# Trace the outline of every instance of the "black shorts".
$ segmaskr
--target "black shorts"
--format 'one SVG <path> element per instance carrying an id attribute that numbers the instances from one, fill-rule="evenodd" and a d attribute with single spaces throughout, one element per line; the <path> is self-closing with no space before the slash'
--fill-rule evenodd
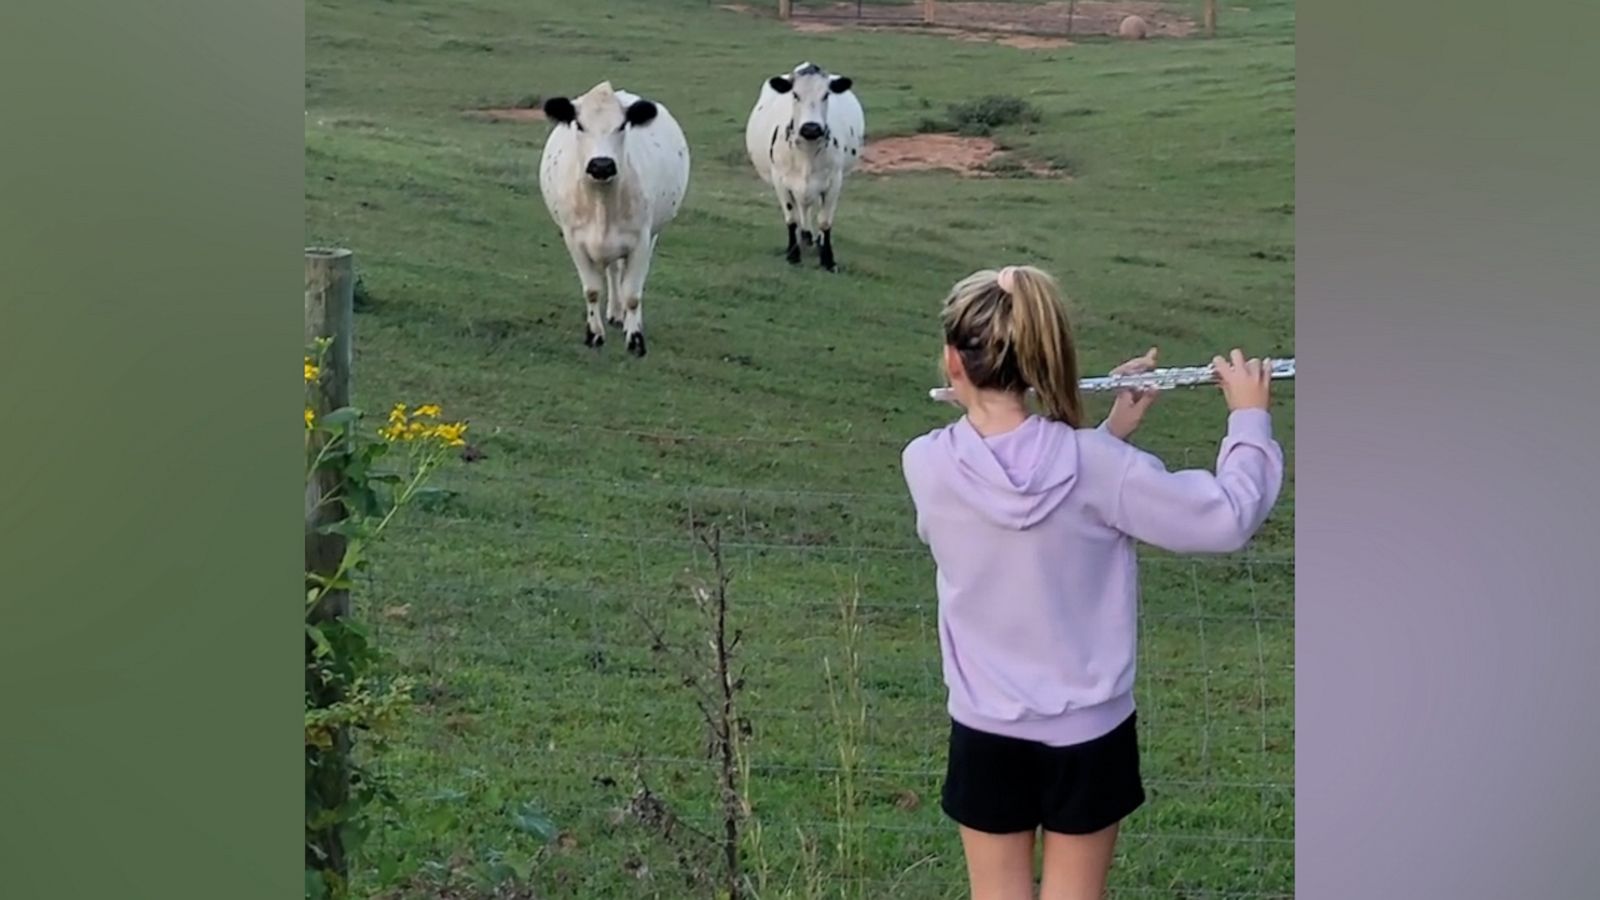
<path id="1" fill-rule="evenodd" d="M 1090 834 L 1117 823 L 1144 803 L 1145 795 L 1140 773 L 1135 714 L 1131 715 L 1107 735 L 1081 744 L 1060 747 L 978 731 L 952 721 L 947 772 L 942 799 L 942 810 L 960 825 L 985 833 L 1006 834 L 1043 829 L 1060 834 Z"/>

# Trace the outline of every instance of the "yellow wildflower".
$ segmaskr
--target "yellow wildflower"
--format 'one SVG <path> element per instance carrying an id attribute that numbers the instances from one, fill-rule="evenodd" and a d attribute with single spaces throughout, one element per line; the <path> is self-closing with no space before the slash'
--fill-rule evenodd
<path id="1" fill-rule="evenodd" d="M 387 426 L 379 429 L 379 435 L 389 442 L 410 442 L 435 440 L 452 447 L 460 447 L 466 444 L 464 437 L 467 427 L 465 423 L 424 423 L 421 419 L 438 419 L 442 414 L 442 407 L 437 404 L 422 404 L 409 412 L 406 404 L 396 404 L 389 414 Z"/>
<path id="2" fill-rule="evenodd" d="M 304 379 L 306 383 L 312 383 L 317 381 L 320 376 L 320 369 L 314 362 L 311 357 L 305 357 L 304 362 Z"/>
<path id="3" fill-rule="evenodd" d="M 434 427 L 431 435 L 451 447 L 459 447 L 465 445 L 464 435 L 468 427 L 466 423 L 445 423 Z"/>
<path id="4" fill-rule="evenodd" d="M 315 415 L 313 409 L 307 406 L 304 411 L 304 419 L 307 430 L 313 429 Z"/>

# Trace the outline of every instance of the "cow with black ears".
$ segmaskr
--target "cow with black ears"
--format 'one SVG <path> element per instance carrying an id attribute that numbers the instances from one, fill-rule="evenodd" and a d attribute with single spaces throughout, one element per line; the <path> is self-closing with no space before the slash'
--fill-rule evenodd
<path id="1" fill-rule="evenodd" d="M 596 348 L 604 343 L 606 322 L 623 327 L 629 352 L 642 357 L 646 351 L 642 317 L 642 294 L 659 234 L 676 216 L 686 193 L 690 163 L 685 135 L 665 106 L 614 88 L 606 81 L 575 100 L 559 96 L 545 101 L 544 112 L 554 126 L 544 148 L 540 170 L 540 186 L 547 208 L 557 224 L 580 279 L 586 305 L 585 344 Z M 601 318 L 599 300 L 602 289 L 607 297 L 606 318 Z"/>
<path id="2" fill-rule="evenodd" d="M 832 235 L 836 212 L 845 178 L 858 164 L 865 142 L 864 113 L 849 77 L 832 74 L 807 61 L 788 74 L 771 77 L 764 83 L 746 126 L 747 152 L 758 173 L 776 192 L 787 229 L 786 259 L 792 264 L 800 264 L 803 244 L 817 244 L 822 268 L 833 272 L 837 268 Z"/>

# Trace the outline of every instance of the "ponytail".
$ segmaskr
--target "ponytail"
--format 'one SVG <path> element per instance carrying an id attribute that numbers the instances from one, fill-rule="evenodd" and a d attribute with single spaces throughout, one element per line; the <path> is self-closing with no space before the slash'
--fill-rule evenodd
<path id="1" fill-rule="evenodd" d="M 1013 270 L 1013 281 L 1010 341 L 1022 379 L 1029 387 L 1033 388 L 1045 413 L 1050 418 L 1077 428 L 1082 420 L 1077 361 L 1070 326 L 1055 282 L 1048 274 L 1032 267 L 1019 267 Z"/>
<path id="2" fill-rule="evenodd" d="M 1071 330 L 1055 281 L 1046 273 L 1034 267 L 1025 266 L 976 272 L 956 285 L 946 299 L 942 317 L 946 343 L 959 353 L 968 378 L 976 388 L 1020 392 L 1033 389 L 1046 417 L 1078 428 L 1082 420 L 1076 356 Z"/>

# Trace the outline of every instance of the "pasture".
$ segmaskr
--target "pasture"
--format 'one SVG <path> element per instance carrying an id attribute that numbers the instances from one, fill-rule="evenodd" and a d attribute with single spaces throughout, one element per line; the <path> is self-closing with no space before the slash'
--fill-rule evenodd
<path id="1" fill-rule="evenodd" d="M 1294 6 L 1274 0 L 1224 7 L 1218 39 L 1094 40 L 1042 51 L 921 34 L 842 29 L 813 34 L 700 0 L 307 0 L 306 244 L 351 247 L 360 270 L 354 391 L 360 404 L 439 402 L 470 422 L 481 460 L 446 467 L 437 493 L 382 550 L 356 609 L 420 687 L 417 707 L 379 761 L 400 794 L 356 859 L 358 897 L 700 897 L 657 828 L 626 812 L 639 775 L 688 827 L 720 829 L 715 771 L 694 697 L 653 643 L 639 611 L 680 641 L 701 642 L 690 586 L 709 572 L 695 529 L 720 527 L 741 658 L 750 810 L 745 864 L 775 896 L 961 897 L 965 883 L 958 839 L 937 808 L 945 729 L 930 559 L 915 537 L 898 461 L 903 443 L 952 416 L 925 396 L 936 382 L 937 306 L 952 282 L 978 268 L 1030 261 L 1055 273 L 1071 300 L 1086 375 L 1158 346 L 1165 364 L 1198 364 L 1235 345 L 1257 354 L 1293 354 Z M 1293 883 L 1293 387 L 1278 383 L 1274 415 L 1290 464 L 1284 498 L 1250 549 L 1225 558 L 1177 558 L 1144 549 L 1139 704 L 1149 803 L 1127 822 L 1112 877 L 1116 897 L 1222 898 L 1290 895 Z M 543 121 L 497 121 L 473 112 L 580 94 L 605 79 L 668 105 L 687 135 L 694 163 L 683 211 L 662 237 L 645 293 L 650 355 L 632 358 L 616 333 L 601 351 L 585 348 L 579 281 L 537 191 Z M 783 218 L 744 155 L 743 124 L 763 80 L 805 59 L 854 78 L 871 138 L 912 135 L 956 105 L 996 94 L 1024 99 L 1039 115 L 990 134 L 1005 154 L 980 178 L 939 171 L 851 175 L 837 213 L 838 274 L 785 264 Z M 1225 414 L 1213 389 L 1164 396 L 1134 441 L 1175 466 L 1210 466 Z M 859 604 L 859 665 L 852 671 L 842 603 Z"/>

